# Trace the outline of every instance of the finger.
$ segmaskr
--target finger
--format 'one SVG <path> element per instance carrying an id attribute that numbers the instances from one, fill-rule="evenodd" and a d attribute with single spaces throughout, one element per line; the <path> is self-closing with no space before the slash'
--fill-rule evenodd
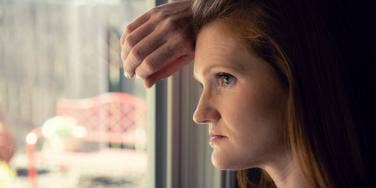
<path id="1" fill-rule="evenodd" d="M 185 42 L 181 39 L 175 38 L 177 39 L 172 39 L 168 42 L 165 43 L 146 57 L 139 67 L 137 67 L 135 72 L 137 76 L 144 79 L 148 77 L 155 72 L 156 72 L 162 68 L 166 63 L 175 59 L 176 59 L 181 56 L 184 55 L 185 49 L 183 48 L 187 48 L 183 45 L 187 42 Z"/>
<path id="2" fill-rule="evenodd" d="M 193 58 L 193 56 L 191 55 L 185 55 L 187 56 L 183 56 L 169 63 L 161 70 L 153 74 L 146 79 L 145 79 L 144 83 L 145 87 L 149 88 L 158 81 L 171 75 L 182 68 L 183 66 L 192 62 Z"/>
<path id="3" fill-rule="evenodd" d="M 161 39 L 168 38 L 170 35 L 175 33 L 179 28 L 177 21 L 179 19 L 182 17 L 186 17 L 190 12 L 186 11 L 181 14 L 172 16 L 166 19 L 166 16 L 162 14 L 154 13 L 154 16 L 151 16 L 147 23 L 144 24 L 135 30 L 130 34 L 128 34 L 124 40 L 121 53 L 121 57 L 123 61 L 123 66 L 127 77 L 132 77 L 136 68 L 147 54 L 151 53 L 152 50 L 154 50 L 161 45 Z M 131 50 L 134 52 L 128 57 Z M 161 20 L 165 20 L 162 23 Z"/>
<path id="4" fill-rule="evenodd" d="M 150 49 L 156 48 L 155 45 L 159 45 L 158 41 L 163 36 L 159 36 L 151 35 L 149 34 L 152 33 L 157 23 L 148 23 L 141 26 L 134 31 L 125 38 L 125 43 L 122 47 L 121 54 L 121 59 L 122 59 L 124 63 L 123 64 L 124 70 L 129 70 L 126 72 L 131 72 L 129 73 L 135 72 L 128 67 L 128 69 L 126 69 L 127 64 L 128 64 L 126 60 L 132 48 L 136 48 L 136 52 L 137 50 L 137 45 L 139 49 L 142 46 L 141 50 L 146 51 L 150 51 Z M 145 44 L 145 42 L 140 44 L 140 45 L 138 43 L 143 40 L 145 40 L 146 38 L 148 42 L 150 42 Z M 142 54 L 144 53 L 140 52 L 142 56 Z M 149 35 L 151 36 L 149 38 L 148 35 Z"/>
<path id="5" fill-rule="evenodd" d="M 182 36 L 182 32 L 177 30 L 183 30 L 179 23 L 179 20 L 184 17 L 189 17 L 191 13 L 190 7 L 185 5 L 185 8 L 177 7 L 175 9 L 185 10 L 180 13 L 172 16 L 167 16 L 172 14 L 167 10 L 163 9 L 163 7 L 156 7 L 149 12 L 150 16 L 146 24 L 144 24 L 125 37 L 123 46 L 122 47 L 121 57 L 123 61 L 123 67 L 127 77 L 133 77 L 135 70 L 142 62 L 145 56 L 146 56 L 156 49 L 162 44 L 160 39 L 164 39 L 177 32 Z M 172 5 L 169 5 L 169 9 L 171 9 Z M 160 21 L 165 20 L 162 22 Z"/>
<path id="6" fill-rule="evenodd" d="M 169 32 L 173 31 L 180 27 L 179 22 L 182 18 L 186 18 L 191 16 L 192 12 L 190 8 L 183 9 L 185 10 L 179 12 L 179 14 L 165 13 L 169 11 L 162 11 L 154 13 L 150 13 L 150 17 L 147 22 L 137 28 L 133 30 L 132 29 L 131 37 L 129 37 L 129 35 L 124 38 L 123 44 L 129 42 L 131 45 L 136 43 L 149 34 L 154 30 L 156 29 L 160 30 L 161 34 L 165 35 Z M 187 26 L 188 22 L 184 20 L 184 24 Z M 133 39 L 129 41 L 126 40 L 129 39 Z"/>
<path id="7" fill-rule="evenodd" d="M 146 57 L 165 43 L 164 35 L 162 33 L 155 31 L 147 36 L 138 43 L 132 50 L 129 55 L 128 54 L 125 60 L 124 61 L 124 65 L 123 63 L 124 70 L 129 76 L 133 76 L 137 67 L 139 66 Z M 123 51 L 122 53 L 127 53 Z"/>
<path id="8" fill-rule="evenodd" d="M 163 20 L 167 15 L 171 15 L 176 14 L 184 10 L 190 10 L 190 1 L 185 1 L 181 2 L 176 2 L 168 3 L 161 5 L 158 6 L 151 9 L 147 12 L 134 20 L 131 24 L 127 25 L 120 39 L 120 44 L 123 45 L 125 41 L 126 36 L 132 32 L 146 22 L 152 17 L 159 17 L 159 22 L 162 18 Z"/>
<path id="9" fill-rule="evenodd" d="M 120 45 L 123 45 L 125 39 L 128 34 L 129 34 L 143 24 L 148 21 L 150 17 L 150 13 L 148 12 L 146 13 L 132 21 L 132 23 L 128 24 L 123 31 L 122 35 L 120 39 Z"/>
<path id="10" fill-rule="evenodd" d="M 190 0 L 186 1 L 177 1 L 164 4 L 160 5 L 154 8 L 158 10 L 159 9 L 167 11 L 171 13 L 171 14 L 175 14 L 182 11 L 186 9 L 191 9 L 191 7 L 192 1 Z"/>
<path id="11" fill-rule="evenodd" d="M 146 77 L 162 68 L 165 63 L 172 59 L 167 59 L 170 58 L 174 59 L 184 54 L 180 52 L 185 50 L 187 54 L 193 52 L 192 40 L 185 35 L 184 30 L 179 25 L 178 20 L 190 14 L 188 10 L 179 15 L 175 15 L 168 18 L 162 23 L 158 25 L 154 32 L 140 42 L 137 46 L 140 46 L 145 53 L 141 53 L 141 55 L 149 54 L 156 49 L 144 62 L 143 58 L 146 56 L 143 56 L 138 59 L 130 57 L 130 61 L 126 61 L 126 69 L 125 70 L 129 71 L 129 75 L 134 75 L 135 71 L 133 70 L 138 69 L 137 75 L 142 78 L 146 78 Z M 165 40 L 166 37 L 170 42 L 161 41 L 155 42 L 161 39 Z M 157 44 L 151 48 L 145 48 L 146 46 L 150 46 L 150 44 Z M 139 70 L 138 68 L 139 64 L 141 66 Z M 160 47 L 158 46 L 162 44 L 164 45 Z"/>
<path id="12" fill-rule="evenodd" d="M 182 17 L 186 17 L 191 16 L 192 12 L 192 11 L 189 5 L 190 5 L 190 1 L 185 1 L 187 2 L 174 2 L 165 4 L 155 7 L 149 11 L 132 23 L 128 25 L 126 31 L 128 32 L 124 32 L 125 35 L 122 35 L 121 40 L 121 44 L 124 44 L 126 39 L 126 35 L 134 31 L 143 24 L 147 22 L 148 21 L 152 23 L 154 23 L 152 28 L 154 28 L 156 24 L 162 23 L 160 22 L 168 17 L 174 18 L 175 20 Z"/>

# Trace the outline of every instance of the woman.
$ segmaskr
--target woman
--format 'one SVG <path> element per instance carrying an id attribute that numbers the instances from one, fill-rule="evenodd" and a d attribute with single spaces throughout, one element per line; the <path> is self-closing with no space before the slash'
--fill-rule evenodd
<path id="1" fill-rule="evenodd" d="M 366 20 L 373 18 L 361 15 L 368 10 L 350 1 L 318 1 L 290 0 L 285 2 L 280 0 L 197 0 L 192 3 L 188 1 L 173 3 L 155 8 L 140 17 L 128 26 L 121 39 L 124 67 L 127 77 L 137 76 L 145 80 L 145 84 L 148 88 L 158 80 L 171 74 L 194 59 L 194 75 L 203 87 L 201 97 L 193 118 L 197 123 L 209 125 L 210 143 L 213 149 L 212 164 L 219 169 L 237 170 L 240 187 L 373 187 L 370 178 L 370 170 L 373 166 L 371 153 L 375 148 L 371 139 L 372 131 L 372 117 L 368 107 L 374 95 L 370 93 L 374 85 L 364 83 L 371 78 L 370 66 L 375 57 L 375 53 L 373 45 L 374 35 Z M 260 175 L 260 178 L 248 177 L 251 172 Z M 359 40 L 358 36 L 366 37 L 367 41 Z"/>

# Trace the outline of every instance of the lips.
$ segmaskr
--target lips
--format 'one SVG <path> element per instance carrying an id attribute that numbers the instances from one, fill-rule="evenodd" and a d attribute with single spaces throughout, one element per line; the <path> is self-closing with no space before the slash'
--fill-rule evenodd
<path id="1" fill-rule="evenodd" d="M 217 144 L 227 138 L 226 136 L 217 134 L 210 133 L 209 136 L 209 144 L 212 145 Z"/>
<path id="2" fill-rule="evenodd" d="M 225 136 L 219 135 L 211 135 L 210 137 L 210 141 L 214 140 L 219 139 L 225 138 Z"/>

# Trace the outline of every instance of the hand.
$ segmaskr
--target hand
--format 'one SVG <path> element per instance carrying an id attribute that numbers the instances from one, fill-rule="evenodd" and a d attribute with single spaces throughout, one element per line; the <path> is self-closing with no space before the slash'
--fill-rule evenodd
<path id="1" fill-rule="evenodd" d="M 194 41 L 191 23 L 192 14 L 191 7 L 191 1 L 180 1 L 169 3 L 153 8 L 127 26 L 121 37 L 120 41 L 122 49 L 121 56 L 123 62 L 124 72 L 126 77 L 130 78 L 135 75 L 144 80 L 146 87 L 150 87 L 158 81 L 172 74 L 188 63 L 192 62 L 194 54 Z"/>

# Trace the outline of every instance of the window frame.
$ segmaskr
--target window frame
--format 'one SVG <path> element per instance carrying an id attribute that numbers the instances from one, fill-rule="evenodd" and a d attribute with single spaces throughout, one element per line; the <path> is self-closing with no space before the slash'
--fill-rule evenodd
<path id="1" fill-rule="evenodd" d="M 190 64 L 180 71 L 169 77 L 166 82 L 162 82 L 155 87 L 166 90 L 161 91 L 166 97 L 156 95 L 158 100 L 164 99 L 166 110 L 158 110 L 158 106 L 156 107 L 157 111 L 157 116 L 162 113 L 167 112 L 165 121 L 166 120 L 164 129 L 166 138 L 164 146 L 156 146 L 167 153 L 163 157 L 164 161 L 158 161 L 165 165 L 164 171 L 159 169 L 156 163 L 156 172 L 164 174 L 165 179 L 161 181 L 165 184 L 156 184 L 156 188 L 160 188 L 159 185 L 164 185 L 161 187 L 174 188 L 189 188 L 193 187 L 200 188 L 214 187 L 227 188 L 231 188 L 235 187 L 235 173 L 231 171 L 220 171 L 214 168 L 211 162 L 211 149 L 208 144 L 207 126 L 197 126 L 192 119 L 192 115 L 196 107 L 200 94 L 200 90 L 199 86 L 193 78 L 192 73 L 194 65 Z M 157 5 L 169 2 L 178 1 L 180 0 L 156 0 Z M 157 138 L 161 133 L 156 132 Z M 157 124 L 157 127 L 164 127 L 162 126 Z"/>

